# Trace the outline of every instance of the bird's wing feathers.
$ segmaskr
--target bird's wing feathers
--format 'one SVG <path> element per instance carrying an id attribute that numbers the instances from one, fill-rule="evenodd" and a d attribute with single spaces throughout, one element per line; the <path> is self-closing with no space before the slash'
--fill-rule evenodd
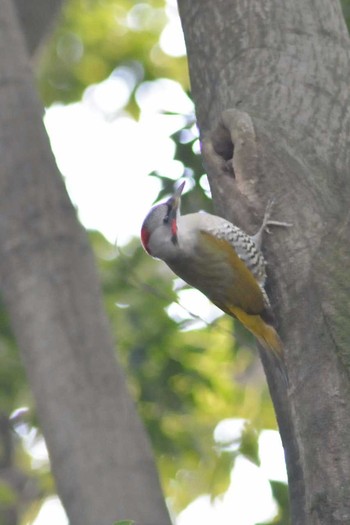
<path id="1" fill-rule="evenodd" d="M 263 292 L 254 276 L 237 254 L 234 248 L 228 241 L 218 238 L 206 231 L 201 231 L 202 238 L 206 245 L 207 250 L 213 250 L 217 253 L 225 254 L 227 258 L 227 262 L 232 270 L 232 276 L 231 283 L 226 283 L 229 287 L 229 293 L 226 300 L 222 301 L 215 301 L 218 307 L 230 315 L 237 318 L 242 324 L 256 336 L 265 349 L 271 350 L 279 362 L 284 375 L 286 374 L 283 361 L 282 343 L 275 329 L 270 323 L 266 323 L 264 319 L 269 307 L 265 300 Z"/>
<path id="2" fill-rule="evenodd" d="M 227 262 L 232 270 L 231 283 L 226 283 L 229 287 L 229 304 L 217 304 L 222 309 L 232 315 L 231 307 L 238 307 L 248 313 L 255 314 L 260 314 L 265 311 L 266 305 L 263 293 L 256 279 L 252 273 L 247 267 L 237 254 L 234 248 L 229 242 L 224 239 L 220 239 L 213 235 L 207 231 L 202 230 L 201 234 L 207 250 L 223 254 L 227 258 Z"/>

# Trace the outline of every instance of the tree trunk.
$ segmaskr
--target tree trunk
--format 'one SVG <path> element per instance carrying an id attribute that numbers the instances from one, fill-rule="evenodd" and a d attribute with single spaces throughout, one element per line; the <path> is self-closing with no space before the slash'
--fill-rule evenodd
<path id="1" fill-rule="evenodd" d="M 64 0 L 13 0 L 20 20 L 28 50 L 31 55 L 35 53 L 47 35 L 48 36 L 64 2 Z"/>
<path id="2" fill-rule="evenodd" d="M 269 264 L 269 291 L 284 344 L 290 384 L 287 392 L 268 362 L 264 363 L 284 445 L 288 470 L 293 525 L 350 524 L 350 392 L 349 383 L 350 361 L 350 252 L 349 248 L 350 232 L 350 151 L 349 144 L 350 118 L 350 53 L 348 33 L 338 1 L 288 0 L 178 0 L 188 51 L 192 89 L 203 146 L 203 153 L 215 204 L 219 213 L 251 232 L 257 227 L 267 201 L 275 197 L 274 219 L 294 223 L 289 230 L 275 229 L 266 241 L 264 250 Z"/>
<path id="3" fill-rule="evenodd" d="M 115 360 L 108 324 L 101 305 L 100 291 L 93 258 L 84 233 L 78 222 L 53 159 L 42 121 L 42 110 L 34 90 L 29 62 L 11 0 L 0 0 L 0 147 L 1 151 L 0 182 L 0 285 L 27 371 L 37 405 L 38 413 L 47 443 L 58 490 L 72 525 L 111 525 L 118 519 L 132 519 L 144 525 L 168 525 L 170 521 L 165 506 L 148 441 L 126 388 L 123 375 Z"/>

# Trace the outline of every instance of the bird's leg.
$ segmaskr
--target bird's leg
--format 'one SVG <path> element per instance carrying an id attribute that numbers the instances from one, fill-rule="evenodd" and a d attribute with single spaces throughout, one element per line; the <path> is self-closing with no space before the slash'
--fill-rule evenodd
<path id="1" fill-rule="evenodd" d="M 269 234 L 269 226 L 287 227 L 291 227 L 293 225 L 290 223 L 283 222 L 271 220 L 270 219 L 274 202 L 272 198 L 268 203 L 266 207 L 264 216 L 262 224 L 260 228 L 256 234 L 252 236 L 253 241 L 260 251 L 262 244 L 262 237 L 265 230 Z"/>

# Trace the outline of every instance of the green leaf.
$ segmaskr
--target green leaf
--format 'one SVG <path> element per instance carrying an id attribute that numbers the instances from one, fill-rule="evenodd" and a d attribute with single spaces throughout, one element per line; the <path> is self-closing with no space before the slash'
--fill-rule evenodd
<path id="1" fill-rule="evenodd" d="M 116 522 L 115 521 L 114 525 L 132 525 L 136 523 L 132 520 L 121 520 Z"/>
<path id="2" fill-rule="evenodd" d="M 288 488 L 287 484 L 279 481 L 273 480 L 269 480 L 272 491 L 273 496 L 277 503 L 279 508 L 279 511 L 277 515 L 272 521 L 262 523 L 258 523 L 255 525 L 290 525 L 290 521 L 289 500 L 289 495 Z"/>
<path id="3" fill-rule="evenodd" d="M 115 73 L 125 79 L 125 69 L 128 77 L 129 94 L 127 109 L 136 116 L 138 111 L 135 95 L 138 86 L 143 80 L 150 81 L 160 78 L 168 78 L 180 81 L 188 90 L 189 84 L 186 58 L 168 56 L 159 44 L 160 35 L 168 21 L 168 17 L 164 0 L 133 0 L 104 0 L 94 1 L 70 0 L 64 3 L 60 21 L 49 44 L 42 55 L 38 80 L 43 101 L 48 105 L 58 101 L 69 103 L 80 99 L 85 89 L 92 84 L 99 83 Z"/>
<path id="4" fill-rule="evenodd" d="M 250 423 L 246 423 L 242 436 L 240 448 L 240 452 L 246 457 L 250 460 L 256 465 L 259 466 L 260 462 L 258 450 L 258 434 L 255 429 Z"/>

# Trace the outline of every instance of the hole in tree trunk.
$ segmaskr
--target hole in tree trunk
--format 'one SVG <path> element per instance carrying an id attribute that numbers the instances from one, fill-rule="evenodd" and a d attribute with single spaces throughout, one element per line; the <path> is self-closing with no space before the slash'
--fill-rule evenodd
<path id="1" fill-rule="evenodd" d="M 218 127 L 213 135 L 213 145 L 215 152 L 225 160 L 226 171 L 235 178 L 235 175 L 232 162 L 233 157 L 234 153 L 234 145 L 231 139 L 231 136 L 227 129 L 222 126 Z"/>

